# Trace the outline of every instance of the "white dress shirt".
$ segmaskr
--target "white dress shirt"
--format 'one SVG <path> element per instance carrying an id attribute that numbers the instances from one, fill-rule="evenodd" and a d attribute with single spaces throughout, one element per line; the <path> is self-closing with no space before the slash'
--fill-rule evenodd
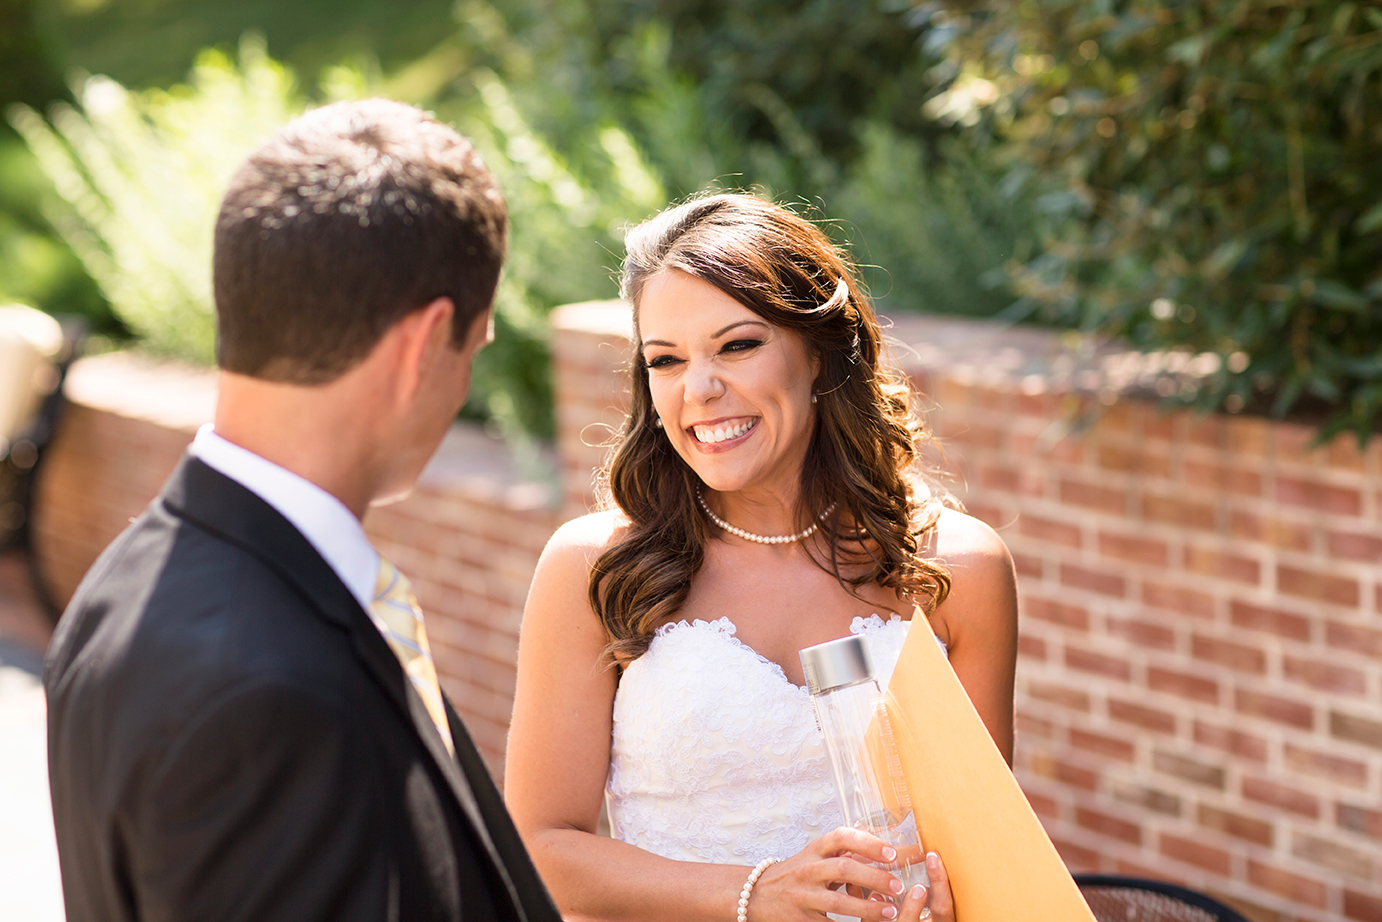
<path id="1" fill-rule="evenodd" d="M 211 423 L 199 428 L 190 452 L 204 463 L 253 492 L 285 517 L 312 545 L 337 575 L 382 632 L 384 628 L 375 617 L 372 607 L 380 563 L 379 555 L 369 542 L 359 519 L 338 499 L 317 485 L 254 453 L 227 440 L 216 433 Z"/>

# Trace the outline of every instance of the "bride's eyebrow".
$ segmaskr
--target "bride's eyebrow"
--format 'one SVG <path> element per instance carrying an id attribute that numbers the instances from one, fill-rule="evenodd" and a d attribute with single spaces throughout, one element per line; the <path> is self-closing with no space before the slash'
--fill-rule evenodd
<path id="1" fill-rule="evenodd" d="M 731 331 L 741 326 L 752 325 L 770 328 L 769 324 L 764 321 L 758 320 L 747 319 L 736 321 L 711 334 L 710 339 L 719 339 Z M 641 348 L 645 349 L 652 346 L 674 348 L 674 344 L 666 340 L 650 339 L 642 342 Z"/>

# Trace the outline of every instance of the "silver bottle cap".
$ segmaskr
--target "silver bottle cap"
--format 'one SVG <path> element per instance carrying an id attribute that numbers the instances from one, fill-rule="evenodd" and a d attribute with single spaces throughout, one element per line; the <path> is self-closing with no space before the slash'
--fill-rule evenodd
<path id="1" fill-rule="evenodd" d="M 816 695 L 824 692 L 874 679 L 873 665 L 867 642 L 861 635 L 851 635 L 800 650 L 799 654 L 810 693 Z"/>

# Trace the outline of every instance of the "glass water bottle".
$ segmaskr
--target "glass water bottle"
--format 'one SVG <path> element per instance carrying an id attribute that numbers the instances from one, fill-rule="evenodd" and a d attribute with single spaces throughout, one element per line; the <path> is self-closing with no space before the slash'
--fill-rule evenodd
<path id="1" fill-rule="evenodd" d="M 864 830 L 890 844 L 897 852 L 896 862 L 880 865 L 902 881 L 905 895 L 917 883 L 930 887 L 925 867 L 925 852 L 911 806 L 882 692 L 875 678 L 867 641 L 857 634 L 800 650 L 799 654 L 833 774 L 845 825 Z M 898 905 L 903 898 L 885 894 L 876 894 Z"/>

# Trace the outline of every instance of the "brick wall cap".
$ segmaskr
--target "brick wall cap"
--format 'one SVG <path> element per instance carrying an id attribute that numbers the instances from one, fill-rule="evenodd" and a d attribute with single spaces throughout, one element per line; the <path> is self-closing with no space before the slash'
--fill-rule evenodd
<path id="1" fill-rule="evenodd" d="M 129 418 L 149 420 L 167 428 L 190 433 L 213 419 L 217 388 L 217 371 L 127 351 L 119 351 L 83 358 L 74 363 L 67 375 L 64 392 L 71 402 Z"/>
<path id="2" fill-rule="evenodd" d="M 615 336 L 628 340 L 632 339 L 632 315 L 629 305 L 619 299 L 574 303 L 561 306 L 553 311 L 550 321 L 552 329 Z"/>

